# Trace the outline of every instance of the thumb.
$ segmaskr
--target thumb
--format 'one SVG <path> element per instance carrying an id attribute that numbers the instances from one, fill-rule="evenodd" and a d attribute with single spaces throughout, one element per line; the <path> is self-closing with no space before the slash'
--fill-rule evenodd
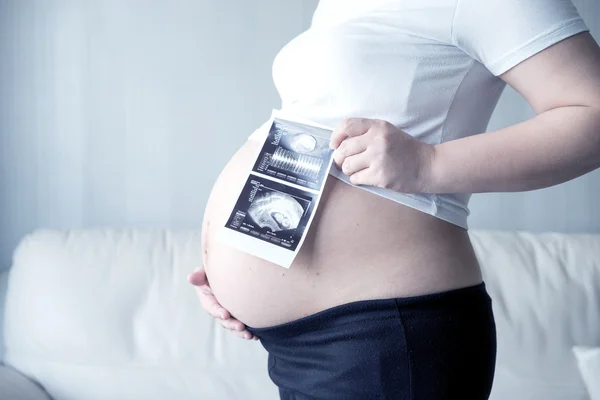
<path id="1" fill-rule="evenodd" d="M 200 267 L 188 275 L 188 282 L 195 286 L 199 286 L 208 285 L 208 281 L 203 267 Z"/>

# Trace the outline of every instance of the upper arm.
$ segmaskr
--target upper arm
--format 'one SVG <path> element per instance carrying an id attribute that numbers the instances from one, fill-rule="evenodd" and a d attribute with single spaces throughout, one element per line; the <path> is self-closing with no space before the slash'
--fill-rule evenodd
<path id="1" fill-rule="evenodd" d="M 455 45 L 488 68 L 491 73 L 498 76 L 523 95 L 537 112 L 568 105 L 598 105 L 600 95 L 599 80 L 600 56 L 598 46 L 588 31 L 587 27 L 571 0 L 457 0 L 452 26 L 452 40 Z"/>
<path id="2" fill-rule="evenodd" d="M 589 32 L 584 32 L 561 41 L 515 66 L 500 76 L 505 82 L 525 97 L 537 114 L 554 108 L 576 105 L 600 108 L 600 48 Z"/>

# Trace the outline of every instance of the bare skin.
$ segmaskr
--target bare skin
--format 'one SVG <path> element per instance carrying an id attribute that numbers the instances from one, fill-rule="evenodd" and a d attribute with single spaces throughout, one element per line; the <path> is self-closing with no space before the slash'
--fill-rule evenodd
<path id="1" fill-rule="evenodd" d="M 202 269 L 193 273 L 189 280 L 197 286 L 203 306 L 213 317 L 224 311 L 226 318 L 217 320 L 226 328 L 235 331 L 242 337 L 252 338 L 243 325 L 261 327 L 289 321 L 338 304 L 370 298 L 401 297 L 435 292 L 472 285 L 481 281 L 479 267 L 466 231 L 421 212 L 373 195 L 329 177 L 323 200 L 308 239 L 291 269 L 286 270 L 233 250 L 213 239 L 215 226 L 221 226 L 228 208 L 227 199 L 233 199 L 240 173 L 249 162 L 254 145 L 250 141 L 239 150 L 218 179 L 206 209 L 204 230 L 205 267 L 210 279 L 210 286 Z M 589 33 L 583 33 L 569 38 L 537 54 L 509 71 L 501 77 L 527 99 L 538 115 L 530 121 L 497 131 L 444 143 L 433 147 L 413 141 L 383 122 L 370 120 L 346 121 L 336 130 L 337 137 L 354 139 L 355 146 L 341 146 L 336 161 L 356 184 L 372 184 L 402 191 L 413 187 L 432 193 L 511 191 L 530 190 L 559 184 L 600 167 L 600 49 Z M 401 170 L 395 169 L 400 159 L 413 161 Z M 345 160 L 360 155 L 353 163 Z M 333 139 L 336 149 L 342 141 Z M 411 158 L 416 153 L 424 156 Z"/>

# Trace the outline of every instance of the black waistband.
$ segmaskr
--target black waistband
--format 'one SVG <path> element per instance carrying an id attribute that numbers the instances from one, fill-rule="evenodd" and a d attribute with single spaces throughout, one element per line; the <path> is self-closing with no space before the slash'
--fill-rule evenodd
<path id="1" fill-rule="evenodd" d="M 361 300 L 335 306 L 289 322 L 268 327 L 260 328 L 246 327 L 249 331 L 262 339 L 277 339 L 289 337 L 318 330 L 322 330 L 365 320 L 372 320 L 396 317 L 399 309 L 416 311 L 437 308 L 449 309 L 467 306 L 471 307 L 481 302 L 481 298 L 489 300 L 484 281 L 478 285 L 441 292 L 416 296 L 396 298 Z"/>

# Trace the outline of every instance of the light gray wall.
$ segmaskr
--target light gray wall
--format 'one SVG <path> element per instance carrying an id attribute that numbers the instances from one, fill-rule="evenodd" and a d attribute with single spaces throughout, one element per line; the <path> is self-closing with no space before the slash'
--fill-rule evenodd
<path id="1" fill-rule="evenodd" d="M 0 0 L 0 265 L 7 265 L 14 246 L 23 235 L 39 227 L 144 226 L 199 227 L 208 191 L 221 168 L 253 129 L 270 115 L 270 110 L 281 105 L 271 79 L 271 62 L 282 45 L 308 26 L 317 0 L 175 0 L 115 0 L 93 1 L 67 0 Z M 529 193 L 474 195 L 472 203 L 471 227 L 484 228 L 600 232 L 600 216 L 594 210 L 600 191 L 600 173 L 595 173 L 558 187 Z M 490 127 L 506 126 L 532 115 L 526 104 L 508 89 Z M 589 1 L 577 3 L 586 21 L 596 30 L 600 14 L 600 6 Z"/>
<path id="2" fill-rule="evenodd" d="M 38 227 L 121 226 L 157 226 L 196 227 L 200 225 L 206 197 L 217 174 L 235 150 L 257 126 L 270 116 L 271 109 L 281 105 L 271 78 L 271 62 L 280 48 L 308 25 L 316 2 L 304 0 L 219 1 L 215 0 L 109 0 L 95 1 L 67 0 L 0 0 L 0 265 L 7 265 L 13 248 L 21 236 Z"/>

